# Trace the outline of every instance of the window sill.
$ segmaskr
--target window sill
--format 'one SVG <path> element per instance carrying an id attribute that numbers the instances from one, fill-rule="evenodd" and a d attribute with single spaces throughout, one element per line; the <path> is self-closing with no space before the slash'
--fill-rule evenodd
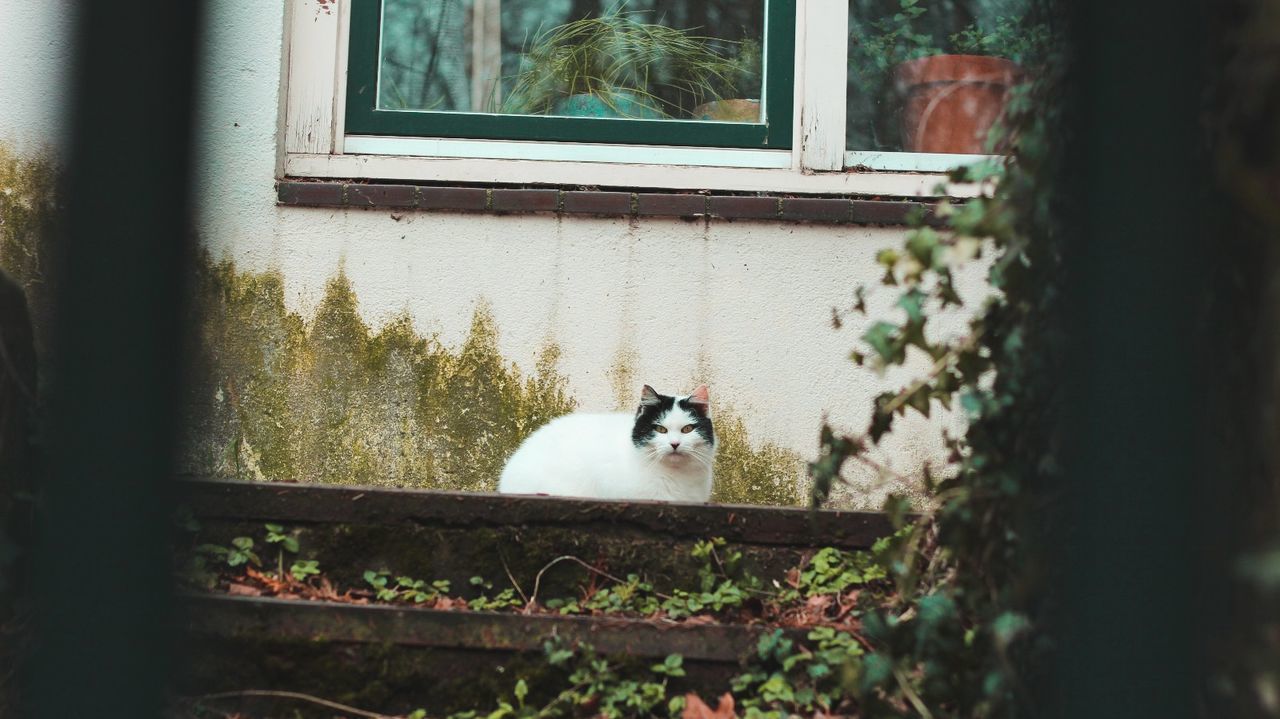
<path id="1" fill-rule="evenodd" d="M 674 191 L 749 192 L 767 193 L 908 198 L 973 197 L 982 193 L 981 185 L 948 183 L 946 174 L 872 171 L 802 171 L 796 167 L 772 168 L 715 167 L 691 165 L 635 164 L 620 163 L 376 155 L 286 153 L 280 177 L 344 181 L 354 178 L 375 178 L 380 181 L 414 183 L 445 182 L 465 184 L 496 185 L 596 186 L 662 188 Z"/>
<path id="2" fill-rule="evenodd" d="M 924 211 L 927 224 L 937 224 L 932 203 L 909 200 L 871 200 L 842 197 L 795 197 L 784 195 L 743 195 L 633 191 L 607 191 L 439 186 L 303 181 L 288 179 L 277 182 L 277 199 L 280 206 L 376 208 L 394 210 L 457 211 L 503 214 L 518 213 L 628 217 L 669 217 L 865 225 L 906 226 L 910 213 Z"/>

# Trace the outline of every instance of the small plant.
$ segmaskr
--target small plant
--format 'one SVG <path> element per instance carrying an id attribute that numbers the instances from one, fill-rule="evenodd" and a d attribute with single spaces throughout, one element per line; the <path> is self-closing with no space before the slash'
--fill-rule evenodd
<path id="1" fill-rule="evenodd" d="M 728 551 L 722 559 L 718 550 L 723 550 L 727 544 L 723 537 L 698 542 L 692 551 L 692 557 L 704 560 L 698 572 L 699 582 L 699 591 L 674 590 L 671 598 L 662 603 L 661 608 L 673 618 L 686 617 L 707 610 L 719 612 L 729 608 L 742 606 L 751 593 L 760 592 L 760 581 L 740 569 L 742 554 L 738 550 Z"/>
<path id="2" fill-rule="evenodd" d="M 240 536 L 234 538 L 229 546 L 224 546 L 212 544 L 202 544 L 196 547 L 196 552 L 221 561 L 230 567 L 235 567 L 251 563 L 255 566 L 261 567 L 262 563 L 259 557 L 253 550 L 255 544 L 251 537 Z"/>
<path id="3" fill-rule="evenodd" d="M 487 590 L 493 589 L 492 583 L 479 576 L 472 576 L 469 581 L 472 586 L 484 589 L 485 593 L 467 602 L 468 608 L 475 611 L 494 611 L 521 606 L 525 603 L 516 593 L 513 588 L 504 589 L 491 598 L 487 595 Z"/>
<path id="4" fill-rule="evenodd" d="M 399 600 L 407 601 L 419 604 L 434 601 L 450 592 L 450 582 L 446 580 L 435 580 L 429 584 L 423 580 L 416 580 L 407 576 L 397 576 L 392 584 L 391 575 L 389 570 L 366 570 L 363 574 L 363 578 L 375 591 L 375 595 L 378 600 L 389 602 Z"/>
<path id="5" fill-rule="evenodd" d="M 529 703 L 530 686 L 523 677 L 515 682 L 510 698 L 500 698 L 496 709 L 487 713 L 471 710 L 450 715 L 449 719 L 476 719 L 481 716 L 490 719 L 523 719 L 580 716 L 586 710 L 591 716 L 619 719 L 623 717 L 656 716 L 664 713 L 677 718 L 685 705 L 683 697 L 667 698 L 667 682 L 669 678 L 684 676 L 683 659 L 678 655 L 671 655 L 649 668 L 649 677 L 642 669 L 627 667 L 596 655 L 591 645 L 568 646 L 561 639 L 551 639 L 544 644 L 544 654 L 549 665 L 561 671 L 567 686 L 544 705 L 538 706 Z"/>
<path id="6" fill-rule="evenodd" d="M 305 581 L 308 577 L 320 574 L 318 560 L 300 560 L 293 563 L 290 568 L 290 573 L 297 581 L 301 582 Z"/>
<path id="7" fill-rule="evenodd" d="M 1051 40 L 1048 27 L 1043 24 L 1028 24 L 1018 18 L 1001 16 L 987 29 L 982 29 L 976 23 L 950 36 L 951 45 L 957 53 L 1001 57 L 1020 64 L 1035 58 Z"/>
<path id="8" fill-rule="evenodd" d="M 565 99 L 579 94 L 597 97 L 618 116 L 659 117 L 686 111 L 701 103 L 721 97 L 720 90 L 733 91 L 735 77 L 740 76 L 743 68 L 728 57 L 730 48 L 738 43 L 695 35 L 690 31 L 637 21 L 638 13 L 624 12 L 620 6 L 601 16 L 580 19 L 539 33 L 522 59 L 520 70 L 503 105 L 502 112 L 524 114 L 555 114 Z M 692 98 L 690 108 L 682 107 L 658 96 L 663 93 Z"/>
<path id="9" fill-rule="evenodd" d="M 780 717 L 798 714 L 811 716 L 817 713 L 851 713 L 848 704 L 851 694 L 849 690 L 863 671 L 863 647 L 852 635 L 827 627 L 819 627 L 809 632 L 806 637 L 813 645 L 803 646 L 788 638 L 779 630 L 762 636 L 757 646 L 756 661 L 743 673 L 733 678 L 730 685 L 736 696 L 740 696 L 746 717 Z"/>
<path id="10" fill-rule="evenodd" d="M 267 532 L 266 539 L 267 544 L 273 544 L 278 545 L 277 577 L 284 579 L 284 555 L 285 551 L 296 554 L 300 548 L 297 539 L 291 534 L 284 533 L 284 529 L 281 525 L 268 523 L 264 525 Z"/>

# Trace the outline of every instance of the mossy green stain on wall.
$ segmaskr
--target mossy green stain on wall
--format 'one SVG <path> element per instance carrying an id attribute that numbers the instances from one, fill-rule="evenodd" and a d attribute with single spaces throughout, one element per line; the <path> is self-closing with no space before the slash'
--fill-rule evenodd
<path id="1" fill-rule="evenodd" d="M 778 505 L 796 505 L 802 503 L 803 495 L 798 481 L 804 470 L 804 463 L 799 454 L 772 443 L 752 444 L 743 418 L 729 408 L 715 404 L 713 399 L 712 416 L 718 443 L 712 502 Z"/>
<path id="2" fill-rule="evenodd" d="M 474 311 L 469 333 L 460 347 L 450 348 L 417 332 L 409 316 L 398 316 L 374 332 L 361 318 L 355 293 L 342 273 L 332 278 L 310 322 L 285 307 L 285 279 L 277 272 L 245 272 L 202 255 L 193 272 L 193 316 L 182 467 L 186 472 L 263 480 L 288 480 L 492 491 L 507 456 L 535 429 L 577 405 L 557 367 L 561 349 L 552 343 L 542 348 L 531 374 L 504 359 L 497 349 L 498 329 L 484 302 Z M 52 327 L 58 210 L 56 162 L 44 156 L 20 157 L 0 145 L 0 266 L 16 278 L 27 294 L 39 339 Z M 715 501 L 778 504 L 799 503 L 800 457 L 773 444 L 753 445 L 741 418 L 722 406 L 715 414 L 720 445 L 716 469 Z M 620 410 L 629 411 L 637 391 L 634 349 L 622 347 L 608 373 Z"/>
<path id="3" fill-rule="evenodd" d="M 504 359 L 498 349 L 498 330 L 487 303 L 477 305 L 465 340 L 455 349 L 418 334 L 408 316 L 397 317 L 375 332 L 360 317 L 357 298 L 343 273 L 331 279 L 310 323 L 285 307 L 283 277 L 277 272 L 241 272 L 230 262 L 215 263 L 205 255 L 197 267 L 194 299 L 196 332 L 185 462 L 187 471 L 260 480 L 288 480 L 492 491 L 506 459 L 524 438 L 551 419 L 576 408 L 565 377 L 558 372 L 559 346 L 544 345 L 531 374 Z M 741 417 L 720 406 L 715 413 L 720 447 L 716 470 L 715 501 L 794 505 L 801 499 L 796 482 L 802 465 L 798 455 L 771 444 L 753 446 Z M 631 353 L 623 353 L 610 371 L 620 376 L 634 376 Z"/>
<path id="4" fill-rule="evenodd" d="M 230 262 L 213 263 L 206 257 L 196 271 L 196 367 L 193 373 L 191 427 L 184 456 L 189 471 L 256 479 L 426 487 L 463 490 L 493 490 L 504 460 L 535 427 L 576 407 L 556 366 L 559 348 L 545 346 L 533 374 L 526 375 L 497 352 L 497 329 L 487 305 L 477 306 L 467 338 L 457 349 L 445 347 L 436 338 L 419 336 L 408 317 L 400 316 L 375 332 L 362 321 L 350 282 L 341 273 L 331 280 L 310 324 L 284 306 L 283 278 L 277 273 L 240 273 Z"/>
<path id="5" fill-rule="evenodd" d="M 19 156 L 0 143 L 0 266 L 24 289 L 35 330 L 38 349 L 43 356 L 48 345 L 47 334 L 51 329 L 57 276 L 52 269 L 59 264 L 54 249 L 59 230 L 58 166 L 48 155 Z"/>

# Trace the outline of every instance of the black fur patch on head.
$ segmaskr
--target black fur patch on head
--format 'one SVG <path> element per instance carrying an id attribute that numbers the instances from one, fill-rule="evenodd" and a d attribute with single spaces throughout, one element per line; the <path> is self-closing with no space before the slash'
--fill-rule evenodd
<path id="1" fill-rule="evenodd" d="M 709 443 L 714 443 L 714 430 L 712 421 L 706 411 L 707 405 L 700 403 L 693 402 L 687 398 L 679 401 L 678 404 L 681 408 L 687 410 L 695 419 L 694 423 L 695 431 L 699 434 Z"/>
<path id="2" fill-rule="evenodd" d="M 644 446 L 655 434 L 654 426 L 665 414 L 678 405 L 682 409 L 686 410 L 694 419 L 695 431 L 709 443 L 714 443 L 714 428 L 703 404 L 692 402 L 687 398 L 677 401 L 675 397 L 657 394 L 658 402 L 639 405 L 632 433 L 633 443 L 638 447 Z"/>
<path id="3" fill-rule="evenodd" d="M 658 402 L 647 404 L 643 403 L 639 405 L 632 433 L 633 443 L 638 447 L 643 446 L 655 435 L 654 424 L 675 405 L 675 397 L 657 394 Z"/>

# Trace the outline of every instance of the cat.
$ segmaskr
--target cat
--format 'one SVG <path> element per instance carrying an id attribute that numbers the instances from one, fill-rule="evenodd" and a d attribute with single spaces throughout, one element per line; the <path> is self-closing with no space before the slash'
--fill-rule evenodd
<path id="1" fill-rule="evenodd" d="M 664 396 L 645 384 L 636 414 L 577 412 L 557 418 L 530 435 L 509 459 L 499 480 L 499 493 L 538 494 L 619 500 L 632 499 L 697 502 L 707 502 L 711 496 L 716 439 L 710 413 L 708 388 L 704 384 L 686 396 Z"/>

